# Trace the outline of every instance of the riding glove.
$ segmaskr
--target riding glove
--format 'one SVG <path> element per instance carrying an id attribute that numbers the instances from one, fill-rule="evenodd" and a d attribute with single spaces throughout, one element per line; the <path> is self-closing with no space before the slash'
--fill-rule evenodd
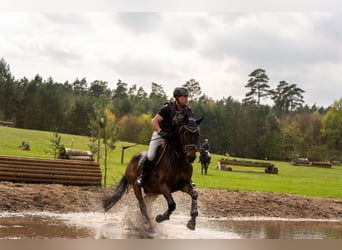
<path id="1" fill-rule="evenodd" d="M 169 134 L 164 131 L 160 131 L 159 134 L 163 139 L 167 139 L 169 136 Z"/>

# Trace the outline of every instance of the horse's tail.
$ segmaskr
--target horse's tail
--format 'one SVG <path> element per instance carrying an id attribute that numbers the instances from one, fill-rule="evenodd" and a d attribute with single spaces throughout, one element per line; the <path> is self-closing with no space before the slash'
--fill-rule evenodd
<path id="1" fill-rule="evenodd" d="M 128 189 L 128 182 L 125 176 L 123 176 L 120 181 L 115 190 L 113 195 L 108 197 L 103 200 L 103 207 L 105 211 L 107 211 L 115 205 L 120 199 Z"/>

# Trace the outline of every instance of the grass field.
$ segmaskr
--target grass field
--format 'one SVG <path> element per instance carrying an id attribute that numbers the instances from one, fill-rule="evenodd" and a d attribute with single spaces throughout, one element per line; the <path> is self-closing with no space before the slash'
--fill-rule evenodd
<path id="1" fill-rule="evenodd" d="M 288 162 L 271 161 L 279 170 L 279 174 L 265 174 L 263 168 L 250 168 L 233 166 L 233 171 L 224 171 L 216 169 L 217 161 L 223 158 L 223 156 L 212 154 L 212 161 L 209 167 L 208 175 L 201 175 L 201 168 L 197 158 L 194 164 L 194 169 L 193 180 L 199 188 L 227 189 L 236 190 L 249 190 L 270 192 L 294 194 L 316 197 L 333 198 L 342 199 L 342 166 L 334 166 L 330 168 L 307 167 L 301 166 L 293 166 Z M 0 126 L 0 155 L 4 155 L 28 157 L 32 157 L 53 158 L 50 147 L 50 141 L 53 137 L 53 132 L 19 129 Z M 136 153 L 142 151 L 147 150 L 147 145 L 136 145 L 125 150 L 123 164 L 121 163 L 122 151 L 123 146 L 135 145 L 132 143 L 119 141 L 116 145 L 116 149 L 111 152 L 108 161 L 107 184 L 116 184 L 124 173 L 126 165 L 130 158 Z M 70 147 L 83 150 L 88 150 L 89 137 L 79 136 L 61 133 L 61 143 L 66 147 Z M 21 145 L 22 141 L 29 141 L 31 149 L 29 152 L 17 147 Z M 103 159 L 100 159 L 101 169 L 104 169 Z"/>

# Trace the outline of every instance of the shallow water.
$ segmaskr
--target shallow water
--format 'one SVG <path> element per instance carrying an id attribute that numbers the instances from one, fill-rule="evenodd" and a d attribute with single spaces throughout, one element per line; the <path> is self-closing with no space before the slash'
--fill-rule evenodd
<path id="1" fill-rule="evenodd" d="M 187 230 L 186 225 L 189 218 L 180 214 L 173 215 L 170 220 L 159 224 L 153 222 L 153 231 L 149 231 L 145 225 L 141 221 L 139 214 L 133 215 L 122 212 L 118 213 L 110 212 L 106 213 L 100 212 L 92 213 L 67 213 L 63 214 L 51 213 L 2 213 L 0 216 L 0 239 L 7 239 L 38 238 L 53 239 L 57 238 L 76 239 L 80 238 L 105 239 L 342 239 L 342 220 L 290 220 L 275 218 L 210 218 L 198 217 L 196 231 Z"/>

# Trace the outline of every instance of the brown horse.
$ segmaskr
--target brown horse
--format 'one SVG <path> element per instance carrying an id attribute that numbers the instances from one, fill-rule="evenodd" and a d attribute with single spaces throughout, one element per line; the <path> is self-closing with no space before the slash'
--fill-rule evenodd
<path id="1" fill-rule="evenodd" d="M 199 134 L 199 125 L 203 117 L 198 119 L 190 118 L 185 120 L 176 130 L 172 138 L 166 141 L 158 150 L 160 157 L 156 161 L 156 168 L 150 171 L 149 175 L 145 179 L 143 186 L 145 194 L 162 194 L 166 200 L 169 208 L 162 214 L 156 215 L 156 222 L 160 223 L 165 220 L 169 220 L 169 217 L 176 208 L 176 204 L 171 193 L 178 191 L 182 191 L 189 194 L 192 200 L 190 213 L 191 218 L 187 224 L 188 229 L 195 230 L 196 218 L 198 215 L 197 204 L 198 192 L 193 188 L 192 178 L 193 168 L 192 164 L 196 157 L 197 146 Z M 133 156 L 128 165 L 125 174 L 117 185 L 113 195 L 106 198 L 103 202 L 103 206 L 106 212 L 116 204 L 128 189 L 130 184 L 133 188 L 134 192 L 139 204 L 141 212 L 149 226 L 151 226 L 151 221 L 149 217 L 142 193 L 142 188 L 136 184 L 136 180 L 141 171 L 141 161 L 147 152 L 142 152 Z"/>

